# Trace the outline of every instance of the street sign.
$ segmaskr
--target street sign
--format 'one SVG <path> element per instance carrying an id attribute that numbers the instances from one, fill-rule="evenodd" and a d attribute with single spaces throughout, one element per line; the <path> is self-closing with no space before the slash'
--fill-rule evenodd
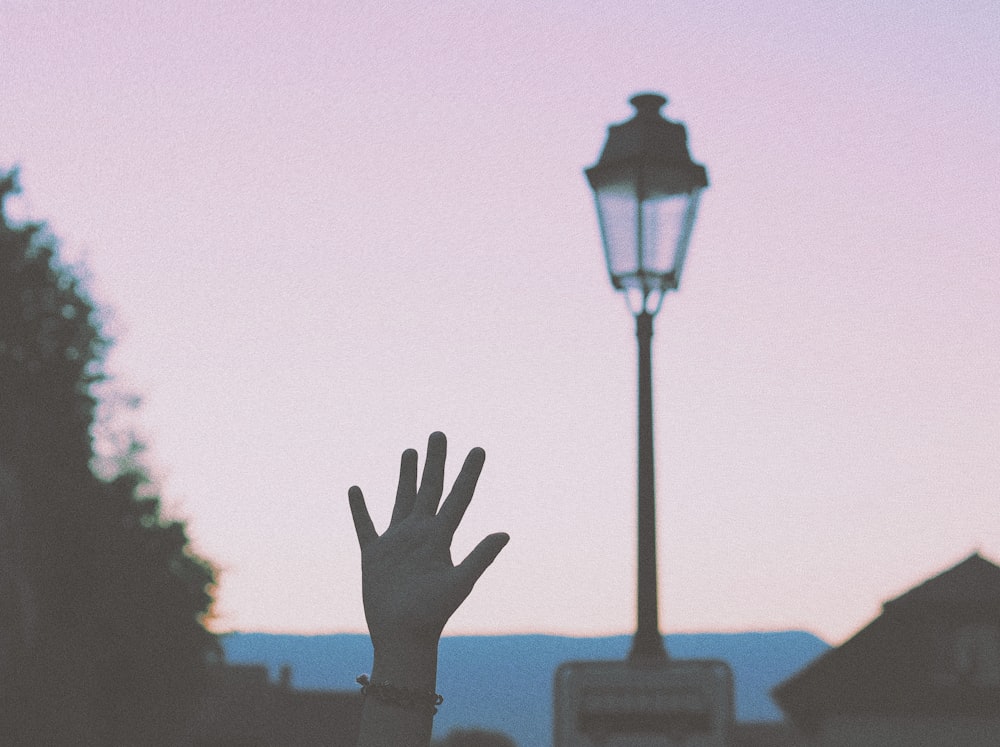
<path id="1" fill-rule="evenodd" d="M 554 747 L 728 747 L 733 716 L 733 682 L 731 670 L 726 662 L 718 660 L 670 660 L 649 665 L 618 661 L 566 662 L 557 669 L 554 688 Z"/>

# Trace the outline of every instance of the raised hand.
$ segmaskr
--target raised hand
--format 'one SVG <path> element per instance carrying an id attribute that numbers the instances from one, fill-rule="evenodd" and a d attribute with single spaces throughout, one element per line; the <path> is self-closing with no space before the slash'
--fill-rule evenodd
<path id="1" fill-rule="evenodd" d="M 417 482 L 417 452 L 409 448 L 402 454 L 397 494 L 389 526 L 381 536 L 376 532 L 360 488 L 354 486 L 349 489 L 349 500 L 362 557 L 362 582 L 365 613 L 376 654 L 381 650 L 436 644 L 447 621 L 470 593 L 475 583 L 509 541 L 507 533 L 497 533 L 486 536 L 458 566 L 453 563 L 450 550 L 452 538 L 471 500 L 485 460 L 485 452 L 479 447 L 470 451 L 452 488 L 442 505 L 446 444 L 444 433 L 436 432 L 429 437 L 425 464 L 419 486 Z"/>

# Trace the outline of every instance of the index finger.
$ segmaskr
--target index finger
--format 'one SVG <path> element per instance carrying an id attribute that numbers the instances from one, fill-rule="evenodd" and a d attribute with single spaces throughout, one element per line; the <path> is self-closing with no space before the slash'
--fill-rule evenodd
<path id="1" fill-rule="evenodd" d="M 485 451 L 477 446 L 470 451 L 452 488 L 439 513 L 451 533 L 455 531 L 460 523 L 471 501 L 485 461 Z"/>

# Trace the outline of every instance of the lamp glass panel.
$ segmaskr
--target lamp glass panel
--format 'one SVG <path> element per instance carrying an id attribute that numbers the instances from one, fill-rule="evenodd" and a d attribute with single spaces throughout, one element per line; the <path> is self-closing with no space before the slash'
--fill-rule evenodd
<path id="1" fill-rule="evenodd" d="M 637 245 L 638 237 L 638 207 L 634 190 L 630 184 L 623 183 L 600 187 L 595 192 L 596 203 L 609 272 L 613 279 L 635 274 L 639 270 Z"/>
<path id="2" fill-rule="evenodd" d="M 648 274 L 663 275 L 679 271 L 688 240 L 692 221 L 689 215 L 694 196 L 686 193 L 658 196 L 644 201 L 642 205 L 642 267 Z"/>

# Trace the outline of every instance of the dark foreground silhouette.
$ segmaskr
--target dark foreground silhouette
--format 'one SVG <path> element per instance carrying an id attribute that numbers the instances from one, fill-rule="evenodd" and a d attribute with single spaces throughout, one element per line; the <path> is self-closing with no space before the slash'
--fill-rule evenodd
<path id="1" fill-rule="evenodd" d="M 374 650 L 372 673 L 360 680 L 366 693 L 359 747 L 425 747 L 430 744 L 433 716 L 442 699 L 436 692 L 438 648 L 442 631 L 449 618 L 468 596 L 476 582 L 510 539 L 504 532 L 489 535 L 457 566 L 451 560 L 450 543 L 472 498 L 486 455 L 481 448 L 471 449 L 452 488 L 442 504 L 447 443 L 444 434 L 436 432 L 429 437 L 425 463 L 418 487 L 416 450 L 408 449 L 402 455 L 397 493 L 389 526 L 381 536 L 376 531 L 359 487 L 349 489 L 350 505 L 362 556 L 363 596 L 365 612 Z"/>

